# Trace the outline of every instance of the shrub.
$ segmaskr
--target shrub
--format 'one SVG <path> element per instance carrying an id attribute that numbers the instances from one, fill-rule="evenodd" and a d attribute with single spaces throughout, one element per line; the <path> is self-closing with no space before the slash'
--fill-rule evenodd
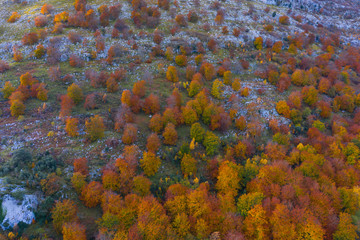
<path id="1" fill-rule="evenodd" d="M 80 68 L 84 66 L 84 62 L 80 57 L 75 55 L 71 55 L 69 59 L 69 63 L 71 67 L 75 67 Z"/>
<path id="2" fill-rule="evenodd" d="M 214 77 L 216 73 L 214 67 L 211 63 L 206 62 L 201 65 L 200 72 L 202 73 L 206 80 L 210 81 Z"/>
<path id="3" fill-rule="evenodd" d="M 183 27 L 187 27 L 187 22 L 185 16 L 181 14 L 180 14 L 176 16 L 175 19 L 175 20 L 179 26 Z"/>
<path id="4" fill-rule="evenodd" d="M 209 131 L 207 131 L 204 138 L 203 145 L 205 146 L 206 150 L 206 154 L 210 156 L 215 154 L 217 152 L 221 142 L 218 136 L 216 136 L 213 132 Z"/>
<path id="5" fill-rule="evenodd" d="M 67 22 L 69 17 L 69 13 L 65 11 L 64 12 L 57 14 L 54 16 L 54 23 L 60 23 L 60 22 L 62 23 Z"/>
<path id="6" fill-rule="evenodd" d="M 17 117 L 21 115 L 24 115 L 25 110 L 25 106 L 23 102 L 19 100 L 14 100 L 16 101 L 12 101 L 10 108 L 11 114 L 12 116 Z"/>
<path id="7" fill-rule="evenodd" d="M 202 142 L 204 138 L 205 132 L 206 131 L 202 128 L 200 123 L 196 123 L 192 124 L 192 125 L 190 129 L 190 136 L 193 140 L 194 138 L 196 142 Z"/>
<path id="8" fill-rule="evenodd" d="M 122 137 L 122 141 L 126 144 L 131 144 L 135 142 L 137 138 L 137 127 L 133 124 L 126 124 L 125 127 L 125 129 Z"/>
<path id="9" fill-rule="evenodd" d="M 178 136 L 177 132 L 175 128 L 175 125 L 171 123 L 168 123 L 165 128 L 163 135 L 164 139 L 164 144 L 169 145 L 176 145 L 177 140 Z"/>
<path id="10" fill-rule="evenodd" d="M 77 158 L 79 159 L 74 159 L 73 165 L 74 167 L 74 172 L 78 172 L 85 176 L 87 176 L 89 173 L 88 166 L 88 162 L 86 158 Z"/>
<path id="11" fill-rule="evenodd" d="M 34 18 L 34 22 L 36 27 L 45 27 L 47 24 L 47 18 L 45 16 L 41 15 L 39 16 L 38 16 Z"/>
<path id="12" fill-rule="evenodd" d="M 118 83 L 117 83 L 113 77 L 111 77 L 107 79 L 106 82 L 107 91 L 111 93 L 117 92 L 119 87 Z"/>
<path id="13" fill-rule="evenodd" d="M 104 133 L 105 127 L 103 121 L 103 120 L 99 115 L 95 115 L 95 116 L 90 118 L 90 120 L 87 120 L 85 124 L 86 128 L 86 131 L 88 136 L 91 141 L 94 141 L 103 137 L 104 137 Z"/>
<path id="14" fill-rule="evenodd" d="M 16 22 L 21 16 L 21 15 L 16 12 L 12 12 L 12 14 L 7 21 L 7 22 L 12 23 Z"/>
<path id="15" fill-rule="evenodd" d="M 276 53 L 280 53 L 282 49 L 283 44 L 282 41 L 278 41 L 274 43 L 272 47 L 272 51 Z"/>
<path id="16" fill-rule="evenodd" d="M 1 90 L 2 94 L 3 92 L 3 97 L 6 99 L 8 99 L 15 90 L 15 86 L 14 88 L 10 81 L 6 81 L 8 82 L 5 82 L 4 86 Z"/>
<path id="17" fill-rule="evenodd" d="M 304 102 L 313 107 L 318 100 L 318 90 L 314 89 L 316 88 L 312 86 L 304 86 L 301 92 L 303 97 Z"/>
<path id="18" fill-rule="evenodd" d="M 153 133 L 149 135 L 147 139 L 147 145 L 146 143 L 147 150 L 155 153 L 157 150 L 158 152 L 158 150 L 161 145 L 160 139 L 159 138 L 157 134 L 155 133 Z"/>
<path id="19" fill-rule="evenodd" d="M 60 233 L 63 225 L 66 223 L 72 222 L 77 220 L 78 219 L 77 214 L 77 210 L 76 206 L 74 202 L 68 199 L 64 199 L 63 201 L 57 201 L 54 207 L 51 211 L 51 216 L 53 220 L 53 225 L 56 231 Z"/>
<path id="20" fill-rule="evenodd" d="M 71 240 L 75 239 L 80 240 L 86 240 L 85 226 L 81 224 L 76 222 L 71 222 L 73 223 L 65 223 L 62 228 L 63 239 L 66 240 Z"/>
<path id="21" fill-rule="evenodd" d="M 74 31 L 70 31 L 68 34 L 68 38 L 73 44 L 80 43 L 81 43 L 82 39 L 82 36 L 76 32 Z"/>
<path id="22" fill-rule="evenodd" d="M 79 120 L 77 118 L 73 118 L 69 117 L 66 119 L 66 123 L 65 130 L 70 137 L 75 137 L 79 135 L 78 130 L 78 124 Z"/>
<path id="23" fill-rule="evenodd" d="M 246 120 L 244 116 L 241 116 L 235 120 L 235 124 L 236 128 L 240 130 L 241 131 L 245 130 L 246 128 L 246 124 L 247 126 Z"/>
<path id="24" fill-rule="evenodd" d="M 201 81 L 199 81 L 195 79 L 191 81 L 188 90 L 187 88 L 189 96 L 192 97 L 199 93 L 202 87 L 202 85 Z M 197 73 L 198 74 L 201 76 L 201 74 Z"/>
<path id="25" fill-rule="evenodd" d="M 36 96 L 39 100 L 43 101 L 47 101 L 48 98 L 47 93 L 48 95 L 48 90 L 45 89 L 45 84 L 43 83 L 41 83 L 36 90 L 37 94 Z"/>
<path id="26" fill-rule="evenodd" d="M 13 50 L 13 57 L 14 61 L 19 62 L 21 62 L 23 59 L 23 54 L 19 51 L 17 47 L 14 47 Z"/>
<path id="27" fill-rule="evenodd" d="M 45 14 L 44 15 L 51 13 L 54 9 L 55 8 L 51 5 L 46 3 L 41 7 L 41 14 Z"/>
<path id="28" fill-rule="evenodd" d="M 294 72 L 291 77 L 291 82 L 295 85 L 299 86 L 303 86 L 307 84 L 306 78 L 305 76 L 305 72 L 302 70 L 298 69 L 295 71 Z"/>
<path id="29" fill-rule="evenodd" d="M 151 152 L 146 152 L 144 151 L 142 160 L 141 158 L 140 161 L 140 163 L 141 167 L 146 175 L 148 176 L 152 176 L 155 175 L 159 168 L 161 164 L 161 162 L 160 158 L 156 157 L 155 153 Z"/>
<path id="30" fill-rule="evenodd" d="M 182 172 L 185 177 L 193 175 L 194 176 L 196 175 L 197 167 L 196 168 L 197 162 L 190 154 L 184 154 L 184 155 L 181 160 L 181 168 Z"/>
<path id="31" fill-rule="evenodd" d="M 89 208 L 91 208 L 95 207 L 100 204 L 102 195 L 103 193 L 103 187 L 100 182 L 93 181 L 88 184 L 88 185 L 84 187 L 81 194 L 81 198 L 84 202 L 84 205 Z"/>
<path id="32" fill-rule="evenodd" d="M 211 91 L 211 93 L 214 97 L 218 99 L 222 99 L 223 98 L 222 94 L 223 95 L 224 84 L 218 79 L 216 79 L 213 83 Z"/>
<path id="33" fill-rule="evenodd" d="M 157 133 L 160 133 L 164 127 L 164 122 L 162 116 L 159 114 L 155 114 L 155 116 L 154 114 L 150 120 L 149 124 L 149 128 L 153 131 Z"/>
<path id="34" fill-rule="evenodd" d="M 191 10 L 191 12 L 190 10 L 187 16 L 188 21 L 194 23 L 196 23 L 199 19 L 198 14 L 194 11 Z"/>
<path id="35" fill-rule="evenodd" d="M 45 55 L 46 51 L 45 47 L 41 44 L 39 44 L 36 49 L 34 53 L 36 58 L 40 59 L 41 58 Z"/>
<path id="36" fill-rule="evenodd" d="M 279 23 L 283 25 L 289 25 L 290 24 L 289 17 L 287 16 L 280 16 L 279 19 Z"/>
<path id="37" fill-rule="evenodd" d="M 143 111 L 147 114 L 153 114 L 157 113 L 160 109 L 160 106 L 159 97 L 153 94 L 150 94 L 145 100 L 143 108 Z"/>
<path id="38" fill-rule="evenodd" d="M 74 103 L 72 99 L 67 95 L 62 95 L 61 98 L 61 102 L 60 117 L 64 117 L 70 115 L 72 107 L 74 106 Z"/>
<path id="39" fill-rule="evenodd" d="M 179 80 L 177 71 L 176 67 L 173 66 L 169 66 L 167 70 L 166 75 L 167 80 L 168 80 L 172 82 L 178 82 Z"/>
<path id="40" fill-rule="evenodd" d="M 79 104 L 83 99 L 84 98 L 82 90 L 79 86 L 74 83 L 68 87 L 67 91 L 67 95 L 73 100 L 75 104 Z"/>
<path id="41" fill-rule="evenodd" d="M 175 61 L 177 65 L 182 66 L 188 65 L 187 64 L 187 57 L 184 55 L 179 55 L 175 57 Z"/>
<path id="42" fill-rule="evenodd" d="M 190 125 L 197 121 L 198 120 L 198 116 L 196 112 L 191 106 L 187 105 L 186 107 L 182 108 L 182 114 L 185 124 Z"/>
<path id="43" fill-rule="evenodd" d="M 276 105 L 276 109 L 279 114 L 285 116 L 283 117 L 289 118 L 290 116 L 290 109 L 286 102 L 286 101 L 281 100 L 283 101 L 279 101 Z"/>
<path id="44" fill-rule="evenodd" d="M 135 84 L 134 82 L 133 88 L 132 90 L 133 94 L 137 95 L 139 97 L 144 97 L 146 92 L 146 82 L 143 80 L 139 81 L 138 80 Z"/>
<path id="45" fill-rule="evenodd" d="M 262 37 L 257 37 L 254 42 L 254 45 L 256 49 L 261 50 L 262 50 L 263 46 L 263 41 Z"/>
<path id="46" fill-rule="evenodd" d="M 22 43 L 25 45 L 32 45 L 36 44 L 39 40 L 39 38 L 36 32 L 32 32 L 25 34 L 22 39 Z"/>
<path id="47" fill-rule="evenodd" d="M 2 60 L 0 60 L 0 73 L 4 73 L 6 71 L 10 69 L 10 67 L 8 63 Z"/>

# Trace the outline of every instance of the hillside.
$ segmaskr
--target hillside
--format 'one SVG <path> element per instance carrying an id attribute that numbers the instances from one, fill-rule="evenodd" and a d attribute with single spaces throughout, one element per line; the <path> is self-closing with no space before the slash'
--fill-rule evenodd
<path id="1" fill-rule="evenodd" d="M 131 0 L 105 1 L 95 0 L 57 1 L 53 0 L 0 0 L 0 225 L 1 239 L 357 239 L 360 228 L 360 14 L 360 2 L 344 0 L 328 1 L 246 0 Z"/>

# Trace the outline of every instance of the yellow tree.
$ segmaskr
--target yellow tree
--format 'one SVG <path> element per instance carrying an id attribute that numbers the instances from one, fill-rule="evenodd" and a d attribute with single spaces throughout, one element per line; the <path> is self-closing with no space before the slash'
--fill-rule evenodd
<path id="1" fill-rule="evenodd" d="M 248 216 L 245 219 L 243 223 L 243 227 L 245 235 L 250 239 L 262 240 L 269 239 L 269 232 L 268 221 L 266 216 L 266 212 L 260 204 L 253 206 L 253 208 L 248 212 Z"/>
<path id="2" fill-rule="evenodd" d="M 151 176 L 155 175 L 159 168 L 161 164 L 161 159 L 156 156 L 155 153 L 151 152 L 145 152 L 143 153 L 143 157 L 140 161 L 140 164 L 144 172 L 147 176 Z"/>
<path id="3" fill-rule="evenodd" d="M 103 118 L 98 115 L 94 115 L 96 116 L 90 118 L 90 120 L 87 120 L 85 124 L 86 128 L 86 131 L 90 140 L 93 141 L 94 141 L 103 137 L 104 137 L 104 133 L 105 127 L 103 122 Z"/>

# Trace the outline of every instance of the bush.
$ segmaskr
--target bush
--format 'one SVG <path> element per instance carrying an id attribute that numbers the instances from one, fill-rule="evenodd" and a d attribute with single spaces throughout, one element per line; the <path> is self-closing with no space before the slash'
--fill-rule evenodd
<path id="1" fill-rule="evenodd" d="M 2 60 L 0 60 L 0 73 L 4 73 L 6 71 L 10 69 L 10 67 L 8 63 Z"/>
<path id="2" fill-rule="evenodd" d="M 36 49 L 34 53 L 36 58 L 40 59 L 41 58 L 45 55 L 46 51 L 45 47 L 41 44 L 39 44 Z"/>
<path id="3" fill-rule="evenodd" d="M 176 67 L 172 66 L 169 66 L 167 70 L 166 75 L 167 80 L 168 80 L 172 82 L 178 82 L 179 80 L 179 79 Z"/>
<path id="4" fill-rule="evenodd" d="M 84 66 L 84 62 L 79 56 L 75 55 L 71 55 L 69 59 L 69 63 L 71 67 L 75 67 L 80 68 Z"/>
<path id="5" fill-rule="evenodd" d="M 171 123 L 168 123 L 165 128 L 163 135 L 164 139 L 164 144 L 169 145 L 176 145 L 177 140 L 178 136 L 177 132 L 175 128 L 175 125 Z"/>
<path id="6" fill-rule="evenodd" d="M 76 32 L 74 31 L 70 31 L 68 34 L 68 38 L 73 44 L 80 43 L 81 43 L 82 39 L 82 36 Z"/>
<path id="7" fill-rule="evenodd" d="M 122 141 L 126 144 L 131 144 L 135 142 L 137 138 L 137 127 L 133 124 L 126 124 L 125 127 L 125 129 L 122 137 Z"/>
<path id="8" fill-rule="evenodd" d="M 7 21 L 7 22 L 12 23 L 16 22 L 21 16 L 21 15 L 16 12 L 12 12 L 12 14 Z"/>
<path id="9" fill-rule="evenodd" d="M 262 50 L 263 46 L 263 41 L 262 37 L 257 37 L 254 42 L 254 45 L 256 49 L 261 50 Z"/>
<path id="10" fill-rule="evenodd" d="M 187 64 L 187 57 L 184 55 L 179 55 L 175 57 L 175 61 L 177 65 L 182 66 L 188 65 Z"/>
<path id="11" fill-rule="evenodd" d="M 39 38 L 36 32 L 32 32 L 25 34 L 22 39 L 22 43 L 25 45 L 32 45 L 36 44 L 39 40 Z"/>
<path id="12" fill-rule="evenodd" d="M 190 10 L 187 16 L 189 22 L 196 23 L 199 19 L 198 14 L 194 11 L 191 10 L 191 12 Z"/>
<path id="13" fill-rule="evenodd" d="M 46 26 L 47 24 L 47 18 L 45 16 L 41 15 L 39 16 L 38 16 L 34 18 L 34 22 L 36 27 L 40 27 L 41 28 Z"/>
<path id="14" fill-rule="evenodd" d="M 193 140 L 194 138 L 196 142 L 200 142 L 201 143 L 203 141 L 205 133 L 205 130 L 202 128 L 200 123 L 195 123 L 191 126 L 190 131 L 190 136 Z"/>
<path id="15" fill-rule="evenodd" d="M 210 63 L 206 62 L 201 65 L 200 72 L 202 73 L 206 80 L 210 81 L 215 75 L 216 74 L 214 66 Z"/>
<path id="16" fill-rule="evenodd" d="M 46 3 L 42 6 L 41 10 L 41 14 L 45 14 L 44 15 L 51 13 L 54 9 L 55 8 L 51 5 Z"/>
<path id="17" fill-rule="evenodd" d="M 279 23 L 283 25 L 289 25 L 290 24 L 289 17 L 287 16 L 280 16 L 279 19 Z"/>
<path id="18" fill-rule="evenodd" d="M 96 116 L 90 118 L 90 120 L 87 120 L 85 124 L 86 128 L 86 131 L 88 136 L 91 141 L 95 141 L 96 140 L 104 137 L 104 133 L 105 127 L 103 122 L 103 118 L 98 115 L 94 115 Z"/>
<path id="19" fill-rule="evenodd" d="M 221 142 L 219 137 L 214 134 L 213 132 L 209 131 L 207 131 L 204 138 L 203 145 L 205 146 L 206 150 L 206 154 L 210 156 L 215 154 L 217 152 Z"/>
<path id="20" fill-rule="evenodd" d="M 25 110 L 25 106 L 23 102 L 18 100 L 16 100 L 12 102 L 10 107 L 11 115 L 15 117 L 17 117 L 21 115 L 24 115 Z"/>
<path id="21" fill-rule="evenodd" d="M 187 27 L 187 22 L 185 16 L 181 14 L 180 14 L 176 16 L 175 19 L 175 20 L 179 26 L 183 27 Z"/>
<path id="22" fill-rule="evenodd" d="M 67 92 L 67 94 L 74 102 L 76 104 L 80 103 L 83 99 L 83 95 L 82 90 L 79 86 L 74 83 L 72 85 L 68 87 Z"/>

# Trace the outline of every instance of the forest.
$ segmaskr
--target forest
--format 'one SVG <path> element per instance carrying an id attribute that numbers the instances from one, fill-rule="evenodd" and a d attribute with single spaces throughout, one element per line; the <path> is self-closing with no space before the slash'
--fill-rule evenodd
<path id="1" fill-rule="evenodd" d="M 82 0 L 68 1 L 12 0 L 0 3 L 0 239 L 129 240 L 194 239 L 225 240 L 332 240 L 357 240 L 360 233 L 360 16 L 332 12 L 325 0 L 320 7 L 279 6 L 262 1 L 232 0 Z"/>

